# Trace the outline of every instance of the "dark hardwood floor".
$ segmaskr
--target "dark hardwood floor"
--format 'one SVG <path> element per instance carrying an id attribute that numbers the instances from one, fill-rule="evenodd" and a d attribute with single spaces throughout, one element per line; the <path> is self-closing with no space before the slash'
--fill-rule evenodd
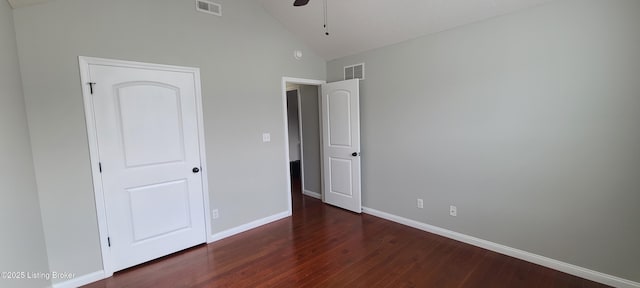
<path id="1" fill-rule="evenodd" d="M 293 184 L 293 216 L 208 245 L 202 245 L 116 273 L 113 277 L 85 286 L 93 288 L 106 287 L 602 287 L 606 286 L 530 263 L 381 219 L 367 214 L 358 215 L 330 206 L 322 204 L 320 200 L 300 195 L 299 181 Z"/>

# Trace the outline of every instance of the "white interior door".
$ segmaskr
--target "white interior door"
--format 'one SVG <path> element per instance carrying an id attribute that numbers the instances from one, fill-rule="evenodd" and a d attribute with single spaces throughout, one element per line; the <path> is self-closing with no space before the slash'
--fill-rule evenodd
<path id="1" fill-rule="evenodd" d="M 200 162 L 195 80 L 193 73 L 91 64 L 89 70 L 92 85 L 95 123 L 97 137 L 111 257 L 114 272 L 202 243 L 206 242 L 205 215 Z"/>
<path id="2" fill-rule="evenodd" d="M 322 94 L 321 98 L 322 108 L 323 146 L 324 197 L 323 202 L 361 214 L 361 175 L 360 142 L 359 95 L 359 79 L 355 79 L 331 83 L 322 85 Z"/>

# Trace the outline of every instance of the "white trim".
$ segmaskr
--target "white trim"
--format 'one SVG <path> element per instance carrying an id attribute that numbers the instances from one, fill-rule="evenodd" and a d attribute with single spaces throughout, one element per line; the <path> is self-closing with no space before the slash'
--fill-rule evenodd
<path id="1" fill-rule="evenodd" d="M 503 245 L 446 229 L 424 223 L 381 211 L 366 207 L 363 207 L 362 212 L 378 217 L 401 224 L 445 237 L 502 254 L 543 266 L 603 284 L 621 288 L 640 288 L 640 283 L 585 268 L 532 253 Z"/>
<path id="2" fill-rule="evenodd" d="M 292 216 L 290 212 L 285 211 L 270 216 L 247 223 L 212 235 L 208 235 L 207 239 L 210 239 L 209 243 L 221 240 L 252 229 Z M 114 274 L 107 275 L 104 270 L 101 270 L 66 281 L 54 284 L 53 284 L 52 288 L 74 288 L 88 284 L 111 277 Z"/>
<path id="3" fill-rule="evenodd" d="M 204 114 L 203 109 L 200 70 L 196 67 L 195 76 L 196 110 L 198 127 L 199 148 L 200 156 L 201 179 L 202 184 L 204 212 L 205 216 L 205 224 L 206 242 L 209 243 L 213 242 L 212 233 L 212 224 L 210 204 L 209 185 L 206 152 L 204 121 Z"/>
<path id="4" fill-rule="evenodd" d="M 327 83 L 323 80 L 318 80 L 298 78 L 286 77 L 282 77 L 281 87 L 282 93 L 283 120 L 284 134 L 284 141 L 285 163 L 284 161 L 286 180 L 286 200 L 288 204 L 288 212 L 290 216 L 292 213 L 291 182 L 290 169 L 289 145 L 288 128 L 287 92 L 287 83 L 299 84 L 308 85 L 314 85 L 318 86 Z"/>
<path id="5" fill-rule="evenodd" d="M 289 157 L 290 150 L 289 146 L 288 125 L 288 120 L 287 93 L 286 82 L 283 77 L 282 87 L 283 93 L 283 100 L 284 106 L 283 112 L 284 132 L 284 147 L 285 161 L 286 193 L 285 197 L 286 197 L 288 213 L 292 213 L 291 185 L 290 164 L 290 155 Z"/>
<path id="6" fill-rule="evenodd" d="M 322 85 L 319 87 L 317 100 L 318 102 L 318 109 L 319 109 L 318 113 L 319 143 L 320 143 L 319 147 L 320 159 L 319 157 L 320 167 L 320 191 L 321 199 L 324 204 L 325 201 L 324 196 L 326 195 L 325 191 L 324 170 L 324 152 L 323 145 L 324 141 L 323 129 L 322 124 L 323 126 L 322 111 L 323 107 L 322 106 Z"/>
<path id="7" fill-rule="evenodd" d="M 319 193 L 308 190 L 303 189 L 303 190 L 302 194 L 305 195 L 322 200 L 322 195 Z"/>
<path id="8" fill-rule="evenodd" d="M 87 127 L 90 159 L 92 173 L 93 187 L 95 196 L 96 212 L 97 216 L 101 250 L 102 261 L 105 277 L 109 277 L 113 275 L 112 260 L 111 262 L 110 251 L 107 241 L 108 233 L 108 228 L 102 179 L 100 172 L 97 168 L 99 164 L 99 160 L 97 132 L 94 115 L 93 102 L 89 88 L 85 83 L 92 82 L 89 72 L 89 63 L 93 63 L 94 59 L 80 56 L 79 61 L 81 76 L 81 86 L 83 94 L 85 117 Z"/>
<path id="9" fill-rule="evenodd" d="M 81 85 L 83 96 L 91 165 L 93 185 L 98 222 L 103 268 L 103 273 L 105 278 L 113 275 L 114 270 L 110 250 L 107 243 L 108 231 L 106 208 L 105 205 L 102 178 L 98 168 L 99 156 L 99 151 L 97 135 L 97 130 L 95 126 L 93 99 L 89 89 L 89 85 L 84 84 L 92 81 L 89 71 L 89 65 L 98 65 L 113 66 L 142 69 L 148 69 L 188 73 L 193 73 L 195 81 L 195 89 L 198 129 L 198 136 L 199 146 L 202 183 L 205 224 L 205 230 L 206 242 L 209 243 L 213 241 L 211 237 L 212 231 L 209 210 L 209 195 L 206 159 L 202 100 L 199 68 L 177 66 L 118 60 L 78 56 L 81 75 Z"/>
<path id="10" fill-rule="evenodd" d="M 210 236 L 214 241 L 218 241 L 252 229 L 283 219 L 292 215 L 289 211 L 284 211 L 270 216 L 247 223 L 243 225 L 237 226 L 233 228 L 219 232 Z"/>
<path id="11" fill-rule="evenodd" d="M 79 287 L 85 285 L 107 278 L 104 271 L 102 270 L 87 274 L 65 281 L 53 284 L 52 287 L 55 288 L 72 288 Z"/>

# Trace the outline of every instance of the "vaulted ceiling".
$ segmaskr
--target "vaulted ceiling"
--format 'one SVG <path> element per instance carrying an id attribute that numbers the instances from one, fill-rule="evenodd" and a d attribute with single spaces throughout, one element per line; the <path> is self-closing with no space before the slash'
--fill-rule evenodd
<path id="1" fill-rule="evenodd" d="M 266 10 L 289 30 L 300 38 L 319 55 L 327 60 L 333 59 L 400 42 L 440 31 L 533 7 L 553 0 L 326 0 L 329 37 L 324 34 L 323 0 L 310 0 L 308 6 L 292 7 L 293 0 L 255 0 L 261 2 Z"/>
<path id="2" fill-rule="evenodd" d="M 268 13 L 277 19 L 286 28 L 307 44 L 316 53 L 325 59 L 330 60 L 400 42 L 498 16 L 507 14 L 557 0 L 310 0 L 308 5 L 300 7 L 293 7 L 293 0 L 251 0 L 260 2 Z M 8 0 L 12 7 L 17 8 L 46 2 L 52 0 Z M 327 19 L 329 35 L 325 35 L 324 24 L 324 1 L 327 3 Z M 212 0 L 224 5 L 224 0 Z"/>

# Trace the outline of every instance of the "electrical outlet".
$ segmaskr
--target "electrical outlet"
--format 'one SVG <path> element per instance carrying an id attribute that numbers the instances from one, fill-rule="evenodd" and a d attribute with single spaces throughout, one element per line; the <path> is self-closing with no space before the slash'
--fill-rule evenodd
<path id="1" fill-rule="evenodd" d="M 218 209 L 213 209 L 212 212 L 212 219 L 218 219 L 219 217 L 219 213 Z"/>
<path id="2" fill-rule="evenodd" d="M 457 216 L 457 207 L 452 205 L 450 207 L 450 216 L 455 216 L 453 217 Z"/>
<path id="3" fill-rule="evenodd" d="M 262 134 L 262 138 L 263 142 L 268 143 L 266 142 L 271 142 L 271 134 L 266 132 Z"/>
<path id="4" fill-rule="evenodd" d="M 423 199 L 417 199 L 417 208 L 422 208 L 420 209 L 424 208 L 424 206 Z"/>

